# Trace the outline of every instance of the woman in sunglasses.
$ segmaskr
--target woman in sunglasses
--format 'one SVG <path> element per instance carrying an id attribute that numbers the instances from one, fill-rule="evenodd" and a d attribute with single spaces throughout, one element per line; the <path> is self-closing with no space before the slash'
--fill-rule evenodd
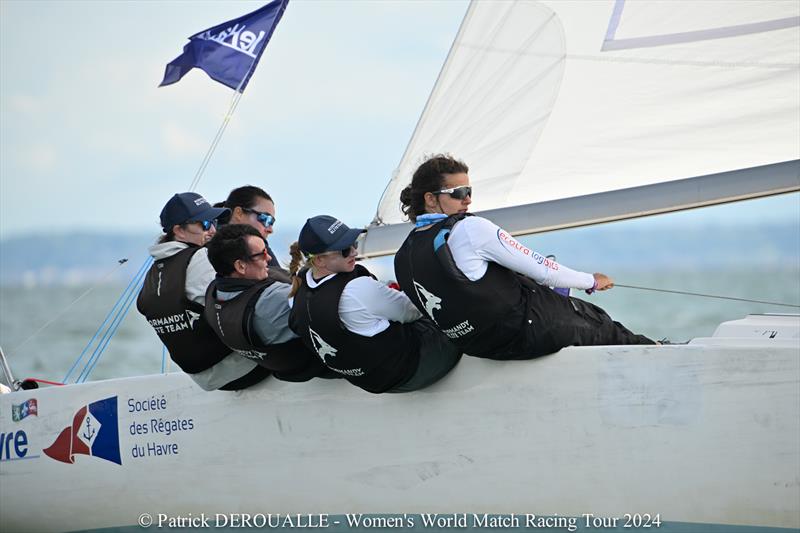
<path id="1" fill-rule="evenodd" d="M 274 225 L 276 221 L 276 208 L 272 197 L 262 189 L 256 186 L 248 185 L 231 190 L 225 202 L 217 205 L 230 209 L 230 218 L 223 223 L 230 224 L 243 224 L 248 225 L 256 229 L 267 244 L 267 249 L 271 259 L 269 265 L 273 279 L 278 279 L 286 283 L 291 282 L 288 273 L 280 264 L 275 254 L 268 244 L 268 238 L 274 231 Z"/>
<path id="2" fill-rule="evenodd" d="M 559 294 L 548 287 L 582 288 L 588 293 L 613 287 L 613 281 L 603 273 L 590 274 L 569 269 L 522 245 L 507 232 L 486 219 L 468 214 L 472 193 L 466 164 L 445 155 L 436 155 L 425 162 L 415 171 L 411 184 L 400 193 L 403 211 L 416 226 L 396 254 L 394 266 L 401 288 L 421 311 L 433 320 L 446 335 L 468 355 L 493 359 L 527 359 L 556 352 L 567 345 L 655 344 L 651 339 L 633 333 L 611 318 L 600 308 L 584 301 Z"/>
<path id="3" fill-rule="evenodd" d="M 217 219 L 227 214 L 228 209 L 212 207 L 200 194 L 187 192 L 174 195 L 163 208 L 160 217 L 163 234 L 158 243 L 148 250 L 155 261 L 147 274 L 137 301 L 138 311 L 144 315 L 168 350 L 172 359 L 204 390 L 239 390 L 259 382 L 270 375 L 269 371 L 249 360 L 231 352 L 219 339 L 203 318 L 206 289 L 215 277 L 215 272 L 209 261 L 205 244 L 215 235 Z"/>
<path id="4" fill-rule="evenodd" d="M 340 221 L 331 216 L 317 216 L 307 220 L 298 241 L 292 245 L 292 261 L 289 271 L 295 276 L 291 293 L 293 299 L 289 325 L 320 358 L 328 368 L 338 373 L 353 384 L 371 393 L 408 392 L 429 386 L 447 374 L 460 359 L 460 351 L 442 335 L 430 321 L 424 318 L 404 294 L 378 282 L 366 268 L 356 264 L 356 239 L 366 230 L 349 228 Z"/>
<path id="5" fill-rule="evenodd" d="M 288 326 L 290 285 L 273 279 L 266 244 L 253 226 L 239 224 L 230 224 L 220 228 L 208 245 L 208 257 L 217 274 L 206 291 L 205 318 L 217 335 L 230 349 L 270 370 L 276 379 L 295 382 L 307 381 L 315 377 L 339 377 L 325 367 L 315 353 L 309 350 Z"/>

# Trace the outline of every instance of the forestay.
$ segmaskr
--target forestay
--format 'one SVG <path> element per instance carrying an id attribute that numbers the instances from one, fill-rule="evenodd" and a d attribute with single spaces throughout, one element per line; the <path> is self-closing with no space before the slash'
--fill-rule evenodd
<path id="1" fill-rule="evenodd" d="M 513 233 L 531 232 L 667 211 L 800 189 L 800 3 L 777 1 L 630 2 L 625 0 L 588 2 L 559 0 L 536 2 L 472 2 L 408 147 L 380 202 L 375 224 L 400 224 L 399 195 L 426 154 L 448 152 L 468 163 L 474 191 L 472 210 L 481 211 L 524 207 L 518 224 L 512 217 L 505 220 Z M 363 251 L 373 253 L 395 248 L 406 230 L 379 227 L 370 232 Z M 585 216 L 586 196 L 618 190 L 639 191 L 634 197 L 603 197 L 604 210 Z M 531 217 L 543 202 L 556 202 L 546 215 L 572 209 L 576 214 L 556 224 L 542 218 L 531 224 Z M 648 195 L 660 197 L 656 205 L 643 209 L 637 199 Z M 674 186 L 651 193 L 646 188 L 667 182 Z M 562 203 L 562 199 L 583 197 L 583 204 Z"/>

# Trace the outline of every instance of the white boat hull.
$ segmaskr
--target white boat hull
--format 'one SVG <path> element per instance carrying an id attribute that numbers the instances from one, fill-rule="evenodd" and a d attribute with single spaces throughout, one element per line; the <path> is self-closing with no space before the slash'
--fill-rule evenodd
<path id="1" fill-rule="evenodd" d="M 141 513 L 172 516 L 223 513 L 483 513 L 621 517 L 627 513 L 659 514 L 661 521 L 800 528 L 800 340 L 790 332 L 771 339 L 753 337 L 733 346 L 724 339 L 697 340 L 688 345 L 653 347 L 590 347 L 565 349 L 553 356 L 526 362 L 497 362 L 465 357 L 451 374 L 432 387 L 416 393 L 371 395 L 340 380 L 316 380 L 301 385 L 269 380 L 249 391 L 204 393 L 184 374 L 157 375 L 0 394 L 0 415 L 3 437 L 0 466 L 0 528 L 4 531 L 63 531 L 135 525 Z M 120 463 L 81 453 L 70 456 L 74 463 L 58 461 L 44 453 L 85 405 L 116 396 Z M 12 407 L 35 398 L 39 413 L 12 421 Z M 132 412 L 132 404 L 153 399 L 155 410 Z"/>

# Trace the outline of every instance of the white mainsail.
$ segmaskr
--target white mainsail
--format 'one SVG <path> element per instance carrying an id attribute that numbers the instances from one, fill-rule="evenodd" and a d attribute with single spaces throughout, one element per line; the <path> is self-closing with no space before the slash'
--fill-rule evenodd
<path id="1" fill-rule="evenodd" d="M 615 0 L 589 2 L 560 0 L 536 2 L 472 2 L 408 147 L 381 200 L 376 217 L 377 225 L 402 223 L 399 195 L 426 154 L 448 152 L 468 163 L 474 191 L 473 211 L 503 210 L 508 230 L 518 233 L 624 218 L 800 189 L 800 3 L 777 1 L 638 2 Z M 408 232 L 378 226 L 366 240 L 364 253 L 387 251 L 399 244 L 398 237 Z M 550 210 L 545 203 L 621 190 L 630 194 L 603 197 L 603 209 L 586 212 L 597 202 L 557 203 Z M 531 223 L 532 208 L 511 221 L 508 208 L 533 205 L 546 215 Z M 643 195 L 629 193 L 653 186 L 663 187 Z M 646 194 L 659 198 L 650 206 L 642 206 Z"/>

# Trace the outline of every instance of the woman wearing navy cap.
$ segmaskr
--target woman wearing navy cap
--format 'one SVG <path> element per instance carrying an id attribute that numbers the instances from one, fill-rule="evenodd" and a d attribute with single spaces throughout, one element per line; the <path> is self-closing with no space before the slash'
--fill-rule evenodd
<path id="1" fill-rule="evenodd" d="M 494 359 L 526 359 L 552 353 L 571 345 L 656 344 L 646 337 L 632 333 L 619 323 L 614 321 L 600 308 L 582 300 L 557 294 L 550 286 L 602 291 L 613 287 L 613 281 L 603 273 L 590 274 L 569 269 L 520 244 L 506 231 L 484 218 L 468 214 L 472 193 L 466 164 L 445 155 L 437 155 L 422 164 L 415 172 L 411 183 L 401 194 L 402 209 L 416 225 L 395 256 L 394 266 L 401 288 L 421 311 L 433 319 L 444 333 L 468 355 Z"/>
<path id="2" fill-rule="evenodd" d="M 148 250 L 155 261 L 147 274 L 137 301 L 137 308 L 146 318 L 167 348 L 172 359 L 204 390 L 238 390 L 259 382 L 271 374 L 254 362 L 235 354 L 221 342 L 203 318 L 205 291 L 215 276 L 215 271 L 209 262 L 205 245 L 214 235 L 218 218 L 228 213 L 229 209 L 212 207 L 200 194 L 188 192 L 174 195 L 163 208 L 160 219 L 164 235 Z"/>
<path id="3" fill-rule="evenodd" d="M 404 294 L 381 283 L 364 267 L 356 264 L 356 239 L 366 230 L 349 228 L 332 216 L 317 216 L 307 220 L 301 231 L 299 239 L 291 248 L 292 260 L 289 271 L 295 276 L 291 294 L 294 298 L 289 321 L 290 326 L 330 369 L 340 374 L 353 384 L 371 393 L 414 391 L 431 385 L 450 371 L 460 359 L 460 351 L 443 336 L 428 319 L 424 318 Z"/>

